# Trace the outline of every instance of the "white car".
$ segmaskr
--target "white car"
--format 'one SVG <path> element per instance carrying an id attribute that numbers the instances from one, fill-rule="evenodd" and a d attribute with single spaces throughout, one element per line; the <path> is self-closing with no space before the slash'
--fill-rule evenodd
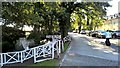
<path id="1" fill-rule="evenodd" d="M 80 33 L 81 34 L 86 34 L 86 31 L 85 30 L 81 30 Z"/>

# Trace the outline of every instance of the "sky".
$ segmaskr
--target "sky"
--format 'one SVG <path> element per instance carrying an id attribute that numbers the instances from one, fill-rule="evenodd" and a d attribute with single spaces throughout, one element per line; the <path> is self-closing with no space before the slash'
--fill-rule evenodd
<path id="1" fill-rule="evenodd" d="M 118 13 L 118 3 L 120 0 L 113 0 L 108 3 L 113 6 L 108 8 L 107 9 L 107 16 L 111 15 L 115 15 L 113 14 Z M 120 6 L 119 5 L 119 7 L 120 7 Z"/>

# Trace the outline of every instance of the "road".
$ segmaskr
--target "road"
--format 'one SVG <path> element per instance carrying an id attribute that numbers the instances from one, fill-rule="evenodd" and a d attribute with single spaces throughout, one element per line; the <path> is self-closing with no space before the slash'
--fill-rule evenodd
<path id="1" fill-rule="evenodd" d="M 94 43 L 88 40 L 87 37 L 82 35 L 73 33 L 69 33 L 69 34 L 72 38 L 72 40 L 70 44 L 70 47 L 63 58 L 60 64 L 60 66 L 117 66 L 118 64 L 118 52 L 117 52 L 112 48 L 107 46 L 101 45 L 103 44 Z"/>
<path id="2" fill-rule="evenodd" d="M 110 42 L 118 46 L 120 46 L 119 43 L 120 39 L 110 39 Z M 103 42 L 105 42 L 106 39 L 103 39 L 95 38 L 94 41 Z"/>
<path id="3" fill-rule="evenodd" d="M 119 52 L 120 48 L 120 39 L 110 39 L 111 46 L 110 47 L 114 49 L 115 49 L 115 51 Z M 81 36 L 83 36 L 90 40 L 91 41 L 93 41 L 101 44 L 106 45 L 105 42 L 106 39 L 97 38 L 89 36 L 83 35 Z"/>

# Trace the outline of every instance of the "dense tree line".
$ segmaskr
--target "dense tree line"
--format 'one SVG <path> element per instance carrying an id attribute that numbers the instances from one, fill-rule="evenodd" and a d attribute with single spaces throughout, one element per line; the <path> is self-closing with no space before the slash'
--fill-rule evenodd
<path id="1" fill-rule="evenodd" d="M 13 28 L 20 28 L 22 30 L 24 26 L 25 25 L 32 26 L 34 29 L 32 33 L 30 34 L 29 38 L 40 39 L 37 41 L 39 44 L 39 41 L 42 37 L 45 37 L 45 35 L 50 34 L 54 34 L 56 32 L 60 32 L 60 33 L 62 36 L 62 38 L 67 35 L 68 30 L 73 29 L 71 28 L 76 28 L 76 25 L 79 26 L 79 31 L 81 30 L 81 26 L 83 26 L 84 29 L 88 29 L 91 30 L 96 28 L 94 27 L 97 27 L 101 25 L 104 20 L 104 18 L 103 18 L 106 14 L 106 7 L 108 7 L 110 6 L 109 3 L 105 2 L 10 2 L 12 3 L 7 2 L 3 2 L 2 5 L 2 15 L 3 21 L 4 19 L 3 26 L 5 26 L 11 24 L 15 27 Z"/>
<path id="2" fill-rule="evenodd" d="M 21 37 L 25 37 L 25 32 L 21 30 L 10 27 L 2 26 L 2 46 L 3 44 L 2 48 L 2 52 L 6 52 L 15 50 L 15 48 L 16 40 L 17 40 Z M 0 25 L 0 27 L 1 27 L 1 26 Z"/>

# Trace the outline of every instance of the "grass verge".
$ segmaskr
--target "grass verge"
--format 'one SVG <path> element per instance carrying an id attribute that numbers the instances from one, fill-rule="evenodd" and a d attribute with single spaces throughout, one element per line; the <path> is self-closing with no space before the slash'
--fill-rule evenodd
<path id="1" fill-rule="evenodd" d="M 34 68 L 39 67 L 43 67 L 46 68 L 44 67 L 49 68 L 47 67 L 52 68 L 56 68 L 56 66 L 58 66 L 60 60 L 56 59 L 51 59 L 53 60 L 49 60 L 41 62 L 34 64 L 28 66 L 27 68 Z M 61 53 L 64 54 L 68 48 L 69 47 L 69 43 L 71 42 L 65 42 L 64 45 L 64 52 Z"/>
<path id="2" fill-rule="evenodd" d="M 68 50 L 69 44 L 71 42 L 65 42 L 64 45 L 64 52 L 66 52 L 67 48 Z"/>

